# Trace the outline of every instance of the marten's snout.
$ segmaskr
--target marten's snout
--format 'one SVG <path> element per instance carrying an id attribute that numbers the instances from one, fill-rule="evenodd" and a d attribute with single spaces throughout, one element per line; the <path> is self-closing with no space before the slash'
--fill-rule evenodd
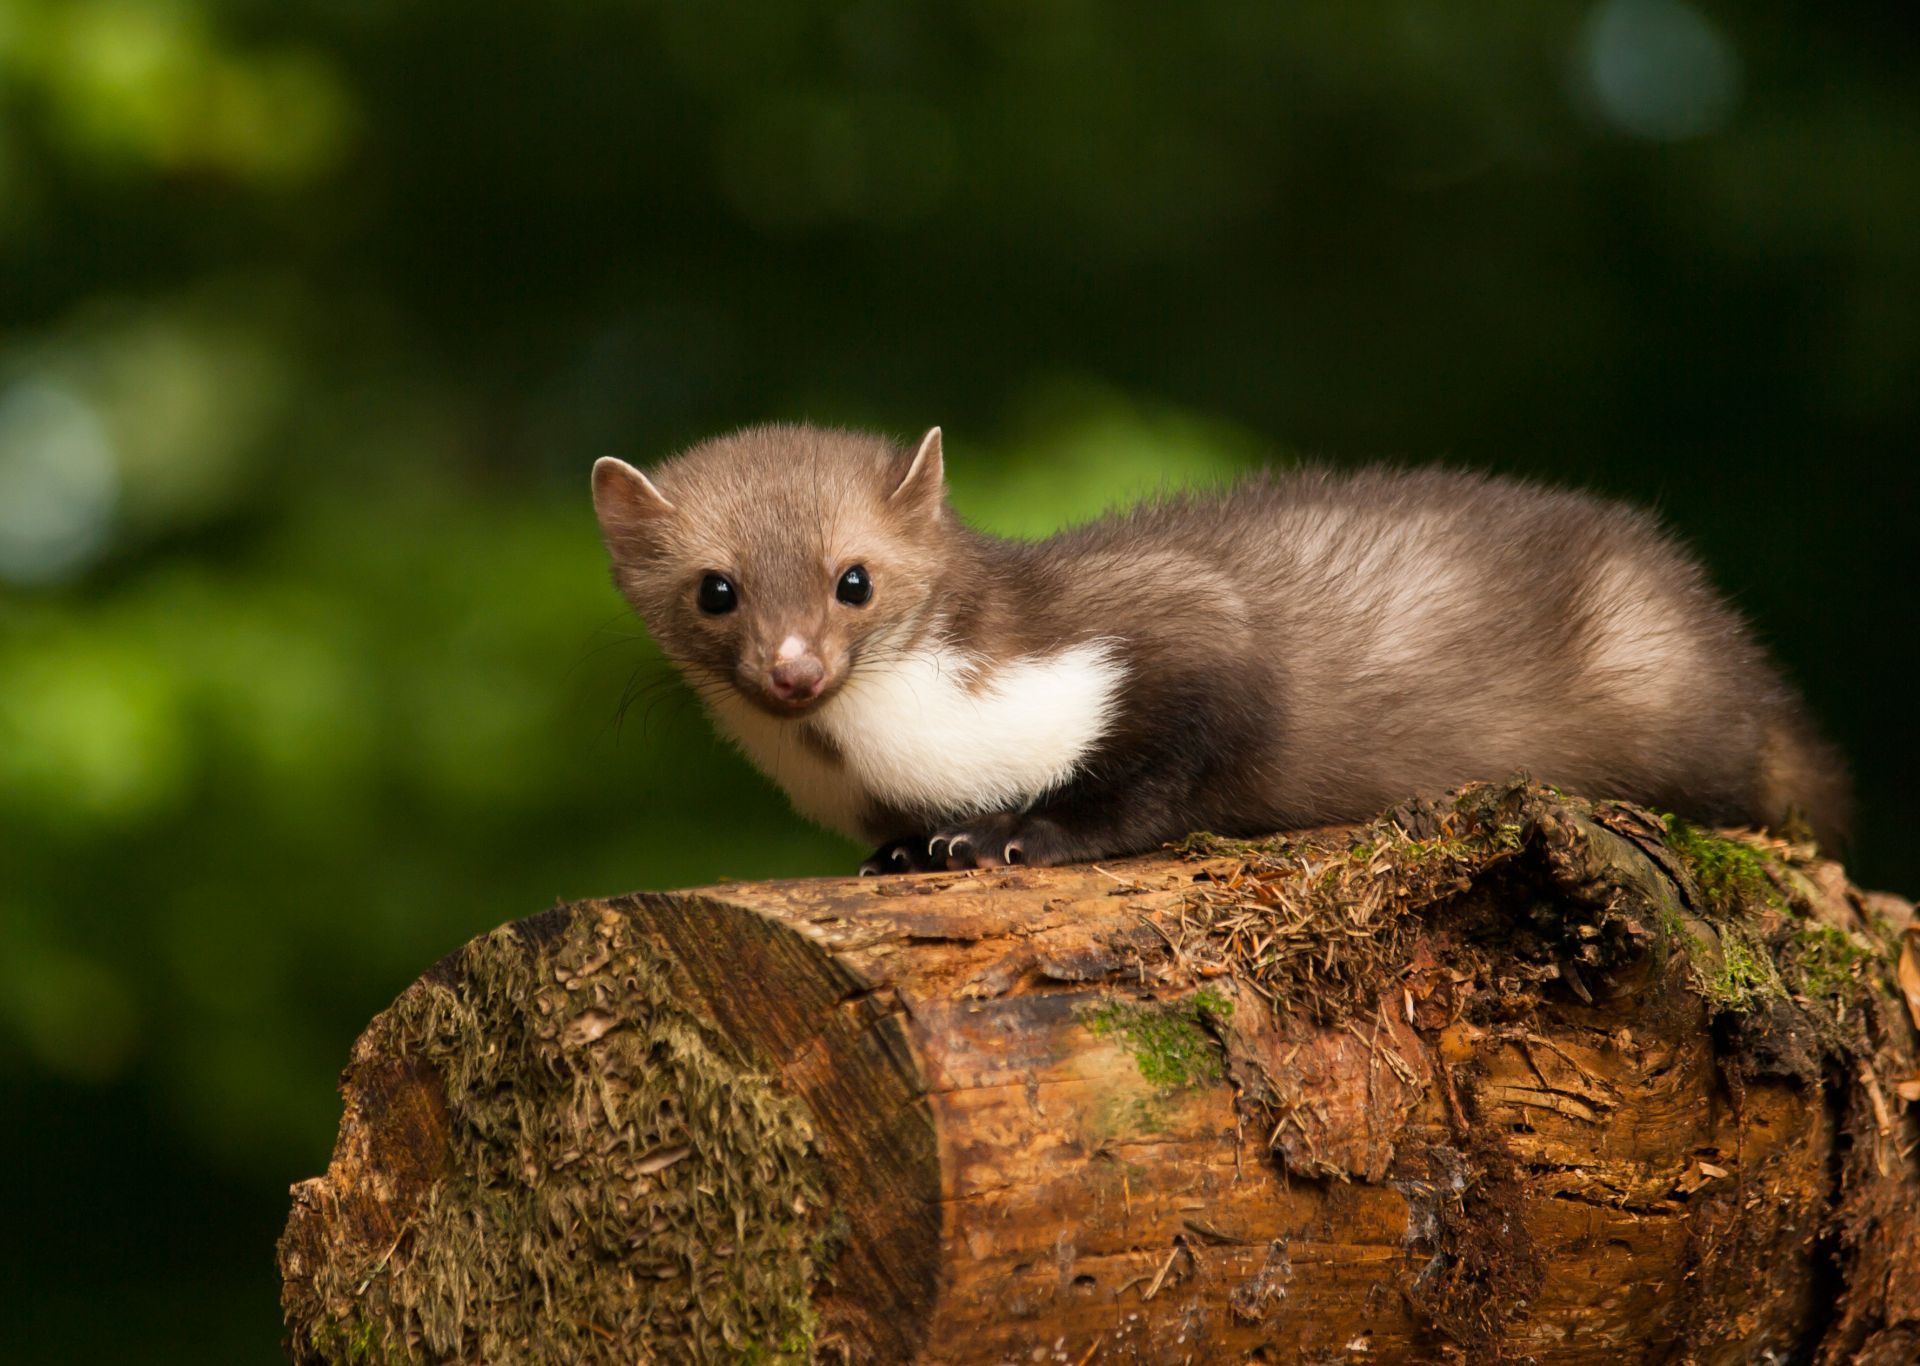
<path id="1" fill-rule="evenodd" d="M 826 683 L 827 669 L 809 642 L 796 635 L 789 635 L 781 644 L 765 676 L 765 690 L 779 701 L 797 707 L 809 703 L 819 695 Z"/>
<path id="2" fill-rule="evenodd" d="M 773 665 L 768 674 L 768 690 L 784 701 L 798 703 L 809 701 L 818 694 L 825 679 L 825 668 L 819 660 L 810 654 L 796 659 L 782 661 Z"/>

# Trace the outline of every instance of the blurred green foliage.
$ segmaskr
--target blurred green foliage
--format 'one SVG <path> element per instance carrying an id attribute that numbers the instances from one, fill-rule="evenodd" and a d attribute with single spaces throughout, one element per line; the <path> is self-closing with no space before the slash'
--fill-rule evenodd
<path id="1" fill-rule="evenodd" d="M 720 427 L 780 416 L 947 432 L 956 500 L 988 526 L 1038 534 L 1131 493 L 1285 457 L 1448 459 L 1590 484 L 1663 507 L 1754 615 L 1856 759 L 1868 810 L 1855 863 L 1866 879 L 1917 889 L 1911 516 L 1920 388 L 1920 93 L 1903 12 L 1884 3 L 1793 12 L 1651 0 L 1437 6 L 1054 4 L 422 0 L 0 0 L 0 1074 L 13 1101 L 4 1249 L 11 1360 L 271 1360 L 277 1328 L 272 1250 L 290 1181 L 324 1165 L 338 1113 L 331 1083 L 359 1026 L 430 962 L 475 933 L 560 898 L 743 876 L 846 870 L 856 851 L 801 825 L 707 730 L 609 589 L 584 490 L 594 456 L 647 460 Z"/>

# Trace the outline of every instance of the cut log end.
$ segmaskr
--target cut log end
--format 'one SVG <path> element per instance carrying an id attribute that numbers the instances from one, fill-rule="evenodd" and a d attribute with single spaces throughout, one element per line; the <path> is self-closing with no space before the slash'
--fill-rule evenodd
<path id="1" fill-rule="evenodd" d="M 1199 840 L 1182 855 L 1085 868 L 741 885 L 564 906 L 476 940 L 409 988 L 360 1038 L 342 1082 L 347 1109 L 329 1173 L 299 1185 L 280 1253 L 290 1353 L 300 1362 L 741 1360 L 980 1361 L 1342 1360 L 1747 1361 L 1767 1350 L 1821 1360 L 1910 1361 L 1920 1340 L 1920 1132 L 1913 1027 L 1890 959 L 1911 908 L 1853 892 L 1838 869 L 1778 842 L 1706 836 L 1632 810 L 1509 784 L 1353 828 L 1253 844 Z"/>
<path id="2" fill-rule="evenodd" d="M 811 1118 L 799 1100 L 693 1010 L 679 965 L 648 939 L 637 918 L 603 907 L 556 914 L 481 938 L 403 995 L 356 1048 L 341 1153 L 331 1177 L 300 1185 L 282 1251 L 298 1360 L 512 1360 L 536 1351 L 554 1360 L 594 1359 L 617 1341 L 630 1358 L 741 1350 L 799 1353 L 812 1334 L 816 1266 L 831 1232 Z"/>

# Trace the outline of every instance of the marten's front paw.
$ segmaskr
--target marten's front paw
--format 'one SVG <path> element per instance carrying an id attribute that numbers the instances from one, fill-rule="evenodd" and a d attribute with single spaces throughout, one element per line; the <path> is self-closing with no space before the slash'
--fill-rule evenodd
<path id="1" fill-rule="evenodd" d="M 1066 851 L 1057 828 L 1049 820 L 1029 819 L 1015 813 L 995 813 L 939 829 L 926 838 L 894 841 L 880 847 L 861 867 L 862 875 L 927 871 L 949 871 L 1023 864 L 1045 866 L 1064 861 Z"/>
<path id="2" fill-rule="evenodd" d="M 995 813 L 941 829 L 926 837 L 895 840 L 881 846 L 859 867 L 862 876 L 931 871 L 952 871 L 1013 865 L 1051 866 L 1070 857 L 1058 827 L 1044 819 L 1030 819 L 1014 813 Z"/>

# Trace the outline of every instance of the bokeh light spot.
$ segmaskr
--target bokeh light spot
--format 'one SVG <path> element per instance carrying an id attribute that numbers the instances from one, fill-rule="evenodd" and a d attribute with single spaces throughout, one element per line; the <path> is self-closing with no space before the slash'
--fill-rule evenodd
<path id="1" fill-rule="evenodd" d="M 1596 113 L 1609 124 L 1632 135 L 1652 140 L 1675 141 L 1701 136 L 1723 127 L 1739 98 L 1740 61 L 1729 40 L 1706 16 L 1680 0 L 1606 0 L 1591 11 L 1580 33 L 1577 64 L 1580 82 Z"/>
<path id="2" fill-rule="evenodd" d="M 175 681 L 155 656 L 105 638 L 21 640 L 19 649 L 0 655 L 0 674 L 8 683 L 0 693 L 0 794 L 49 824 L 119 823 L 167 809 L 189 777 L 188 745 Z"/>
<path id="3" fill-rule="evenodd" d="M 107 545 L 119 491 L 119 475 L 114 452 L 103 423 L 88 404 L 66 389 L 29 379 L 0 390 L 0 578 L 23 584 L 44 583 L 69 577 L 92 563 Z"/>

